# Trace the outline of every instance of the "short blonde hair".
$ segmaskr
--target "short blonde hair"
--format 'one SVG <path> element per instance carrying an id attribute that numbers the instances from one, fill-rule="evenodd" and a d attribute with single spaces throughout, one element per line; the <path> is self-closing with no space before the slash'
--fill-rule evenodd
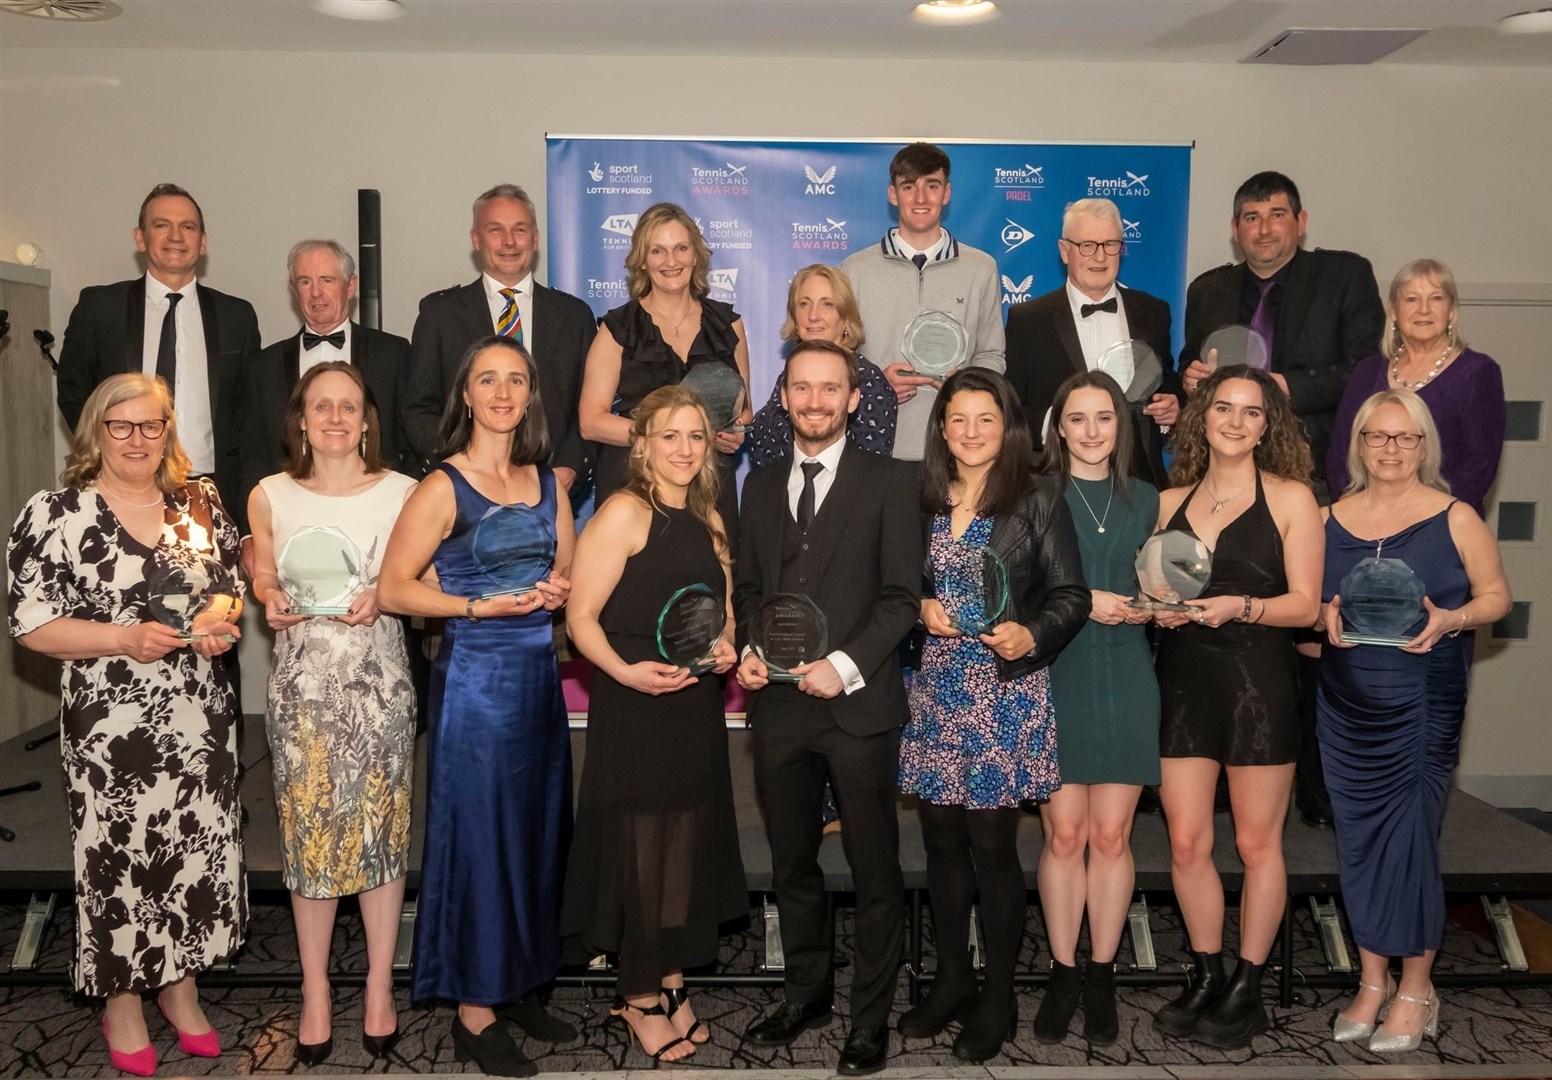
<path id="1" fill-rule="evenodd" d="M 1118 231 L 1123 231 L 1122 217 L 1115 203 L 1108 199 L 1095 197 L 1076 200 L 1066 206 L 1062 221 L 1062 238 L 1065 239 L 1077 217 L 1084 216 L 1091 217 L 1114 225 Z"/>
<path id="2" fill-rule="evenodd" d="M 800 287 L 812 277 L 823 277 L 829 284 L 841 322 L 842 337 L 839 343 L 854 351 L 859 350 L 865 339 L 864 329 L 856 296 L 848 277 L 840 268 L 823 264 L 812 264 L 795 272 L 790 285 L 787 301 L 787 316 L 780 329 L 780 338 L 789 343 L 798 341 L 795 304 Z"/>
<path id="3" fill-rule="evenodd" d="M 1402 408 L 1424 439 L 1418 449 L 1418 479 L 1423 484 L 1448 494 L 1451 488 L 1441 473 L 1442 452 L 1437 429 L 1426 402 L 1414 391 L 1407 389 L 1389 389 L 1376 393 L 1365 400 L 1359 408 L 1353 422 L 1347 452 L 1348 484 L 1344 494 L 1350 495 L 1360 493 L 1368 487 L 1368 474 L 1363 461 L 1363 432 L 1374 412 L 1383 406 L 1393 404 Z"/>
<path id="4" fill-rule="evenodd" d="M 74 432 L 61 479 L 62 487 L 82 487 L 96 479 L 101 471 L 105 413 L 118 405 L 145 396 L 155 397 L 160 402 L 162 417 L 167 424 L 163 437 L 163 457 L 156 474 L 156 484 L 165 493 L 176 491 L 186 484 L 191 464 L 178 439 L 172 395 L 163 380 L 141 373 L 123 373 L 110 377 L 99 384 L 86 401 Z"/>
<path id="5" fill-rule="evenodd" d="M 1458 332 L 1459 300 L 1456 279 L 1448 265 L 1433 258 L 1421 258 L 1412 261 L 1402 267 L 1393 279 L 1388 293 L 1387 320 L 1381 343 L 1381 351 L 1389 359 L 1394 360 L 1401 352 L 1402 340 L 1395 319 L 1395 311 L 1400 294 L 1407 284 L 1421 277 L 1437 283 L 1450 302 L 1452 313 L 1447 329 L 1449 347 L 1453 349 L 1465 349 L 1467 344 Z"/>
<path id="6" fill-rule="evenodd" d="M 627 274 L 628 295 L 638 300 L 646 296 L 651 290 L 651 278 L 646 268 L 647 254 L 653 233 L 666 224 L 677 223 L 685 227 L 689 235 L 695 259 L 691 277 L 690 292 L 696 301 L 709 295 L 709 270 L 711 262 L 711 252 L 695 220 L 681 207 L 675 204 L 664 202 L 655 204 L 640 214 L 632 235 L 631 246 L 624 263 Z"/>

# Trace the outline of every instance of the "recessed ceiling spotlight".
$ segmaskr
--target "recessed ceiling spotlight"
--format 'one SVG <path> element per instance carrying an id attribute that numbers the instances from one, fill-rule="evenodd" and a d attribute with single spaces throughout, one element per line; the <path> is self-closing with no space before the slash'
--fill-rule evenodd
<path id="1" fill-rule="evenodd" d="M 968 25 L 996 18 L 1000 13 L 993 0 L 927 0 L 915 6 L 911 14 L 913 20 L 934 25 Z"/>
<path id="2" fill-rule="evenodd" d="M 1542 9 L 1512 14 L 1499 20 L 1498 28 L 1500 32 L 1511 34 L 1532 34 L 1552 32 L 1552 9 Z"/>
<path id="3" fill-rule="evenodd" d="M 321 13 L 334 17 L 364 21 L 383 21 L 397 18 L 404 14 L 404 9 L 399 0 L 313 0 L 312 7 Z"/>
<path id="4" fill-rule="evenodd" d="M 119 0 L 0 0 L 0 12 L 65 22 L 99 21 L 115 17 L 123 12 Z"/>

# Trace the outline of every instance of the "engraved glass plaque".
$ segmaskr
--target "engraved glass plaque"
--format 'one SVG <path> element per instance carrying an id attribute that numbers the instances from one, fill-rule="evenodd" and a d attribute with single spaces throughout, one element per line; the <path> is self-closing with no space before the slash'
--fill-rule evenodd
<path id="1" fill-rule="evenodd" d="M 964 634 L 975 636 L 987 633 L 999 622 L 1006 608 L 1009 590 L 1009 578 L 1006 564 L 999 554 L 988 546 L 956 542 L 949 545 L 941 565 L 934 566 L 934 590 L 952 625 Z"/>
<path id="2" fill-rule="evenodd" d="M 767 598 L 758 609 L 750 626 L 750 645 L 767 666 L 769 680 L 773 682 L 798 682 L 802 677 L 791 673 L 792 668 L 823 658 L 828 651 L 827 620 L 817 604 L 805 595 L 779 592 Z"/>
<path id="3" fill-rule="evenodd" d="M 904 331 L 901 349 L 912 374 L 942 379 L 962 365 L 969 356 L 969 341 L 967 332 L 961 322 L 945 311 L 925 311 L 915 317 Z"/>
<path id="4" fill-rule="evenodd" d="M 556 534 L 552 522 L 534 507 L 521 504 L 492 507 L 476 525 L 472 548 L 474 563 L 487 582 L 480 594 L 481 598 L 530 592 L 538 582 L 547 578 L 552 567 L 556 549 Z"/>
<path id="5" fill-rule="evenodd" d="M 1404 561 L 1395 558 L 1371 557 L 1358 562 L 1339 584 L 1340 614 L 1343 628 L 1341 638 L 1343 643 L 1403 646 L 1419 633 L 1424 614 L 1423 601 L 1426 591 L 1425 585 Z"/>
<path id="6" fill-rule="evenodd" d="M 1202 362 L 1212 370 L 1239 364 L 1262 370 L 1270 369 L 1270 355 L 1266 340 L 1256 331 L 1245 325 L 1231 324 L 1219 328 L 1208 335 L 1201 347 L 1200 354 Z M 1217 358 L 1211 360 L 1210 355 L 1215 349 Z"/>
<path id="7" fill-rule="evenodd" d="M 743 431 L 744 427 L 735 423 L 747 403 L 747 392 L 743 379 L 737 370 L 719 361 L 703 361 L 692 366 L 685 372 L 680 385 L 693 391 L 701 398 L 714 434 L 719 431 Z"/>
<path id="8" fill-rule="evenodd" d="M 175 547 L 160 546 L 156 550 L 147 573 L 147 610 L 155 620 L 175 630 L 187 641 L 207 636 L 210 628 L 227 623 L 232 606 L 225 598 L 238 596 L 240 591 L 234 575 L 214 556 L 179 545 Z M 226 641 L 235 641 L 234 636 L 222 634 Z"/>
<path id="9" fill-rule="evenodd" d="M 331 526 L 307 526 L 294 532 L 282 547 L 276 561 L 278 577 L 295 614 L 309 616 L 334 616 L 348 613 L 352 602 L 365 586 L 362 577 L 364 561 L 358 546 L 338 528 Z"/>
<path id="10" fill-rule="evenodd" d="M 1097 361 L 1096 369 L 1110 375 L 1122 388 L 1127 401 L 1134 404 L 1145 404 L 1163 383 L 1163 366 L 1155 352 L 1146 343 L 1136 340 L 1118 341 L 1106 348 Z"/>
<path id="11" fill-rule="evenodd" d="M 659 653 L 668 662 L 688 669 L 691 675 L 701 675 L 716 666 L 710 656 L 726 625 L 726 606 L 724 600 L 707 584 L 697 583 L 678 589 L 666 602 L 658 618 L 656 634 Z"/>
<path id="12" fill-rule="evenodd" d="M 1138 596 L 1129 602 L 1129 606 L 1151 610 L 1193 611 L 1198 610 L 1182 601 L 1198 598 L 1208 585 L 1212 570 L 1212 556 L 1204 544 L 1192 535 L 1178 530 L 1169 530 L 1154 534 L 1141 545 L 1135 560 L 1135 569 L 1140 591 Z"/>

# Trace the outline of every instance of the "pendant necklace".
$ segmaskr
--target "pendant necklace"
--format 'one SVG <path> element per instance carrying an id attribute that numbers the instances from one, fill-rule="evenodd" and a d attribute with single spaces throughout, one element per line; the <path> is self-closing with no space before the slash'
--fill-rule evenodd
<path id="1" fill-rule="evenodd" d="M 1217 515 L 1224 507 L 1226 503 L 1232 500 L 1245 489 L 1245 484 L 1225 497 L 1219 499 L 1212 484 L 1209 480 L 1207 484 L 1209 497 L 1212 502 L 1209 511 L 1210 515 Z"/>
<path id="2" fill-rule="evenodd" d="M 1110 477 L 1110 492 L 1103 516 L 1095 515 L 1093 510 L 1082 490 L 1074 478 L 1073 486 L 1082 500 L 1089 514 L 1096 524 L 1098 533 L 1105 533 L 1105 522 L 1108 518 L 1108 513 L 1113 500 L 1114 488 L 1113 472 Z"/>
<path id="3" fill-rule="evenodd" d="M 1416 381 L 1410 381 L 1400 378 L 1398 372 L 1399 356 L 1392 360 L 1390 367 L 1390 378 L 1398 386 L 1415 391 L 1430 383 L 1441 371 L 1453 347 L 1451 343 L 1447 343 L 1445 349 L 1430 371 L 1423 377 Z"/>

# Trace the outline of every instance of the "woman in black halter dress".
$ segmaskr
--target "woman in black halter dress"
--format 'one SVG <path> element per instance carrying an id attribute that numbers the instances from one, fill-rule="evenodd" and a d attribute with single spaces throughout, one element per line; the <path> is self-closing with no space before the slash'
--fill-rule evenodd
<path id="1" fill-rule="evenodd" d="M 1279 928 L 1287 891 L 1281 839 L 1298 751 L 1297 674 L 1292 628 L 1311 625 L 1318 612 L 1323 552 L 1322 522 L 1310 488 L 1311 454 L 1288 397 L 1273 375 L 1238 365 L 1219 370 L 1200 384 L 1180 417 L 1171 488 L 1161 495 L 1159 527 L 1192 534 L 1213 552 L 1211 578 L 1192 612 L 1159 611 L 1155 618 L 1163 629 L 1157 664 L 1162 705 L 1160 794 L 1169 826 L 1173 882 L 1194 957 L 1195 975 L 1187 991 L 1156 1014 L 1155 1028 L 1222 1047 L 1245 1046 L 1269 1025 L 1259 989 L 1262 970 Z M 1220 767 L 1227 770 L 1238 852 L 1246 868 L 1241 896 L 1239 961 L 1232 980 L 1225 980 L 1222 953 L 1224 893 L 1213 862 L 1213 800 Z"/>

